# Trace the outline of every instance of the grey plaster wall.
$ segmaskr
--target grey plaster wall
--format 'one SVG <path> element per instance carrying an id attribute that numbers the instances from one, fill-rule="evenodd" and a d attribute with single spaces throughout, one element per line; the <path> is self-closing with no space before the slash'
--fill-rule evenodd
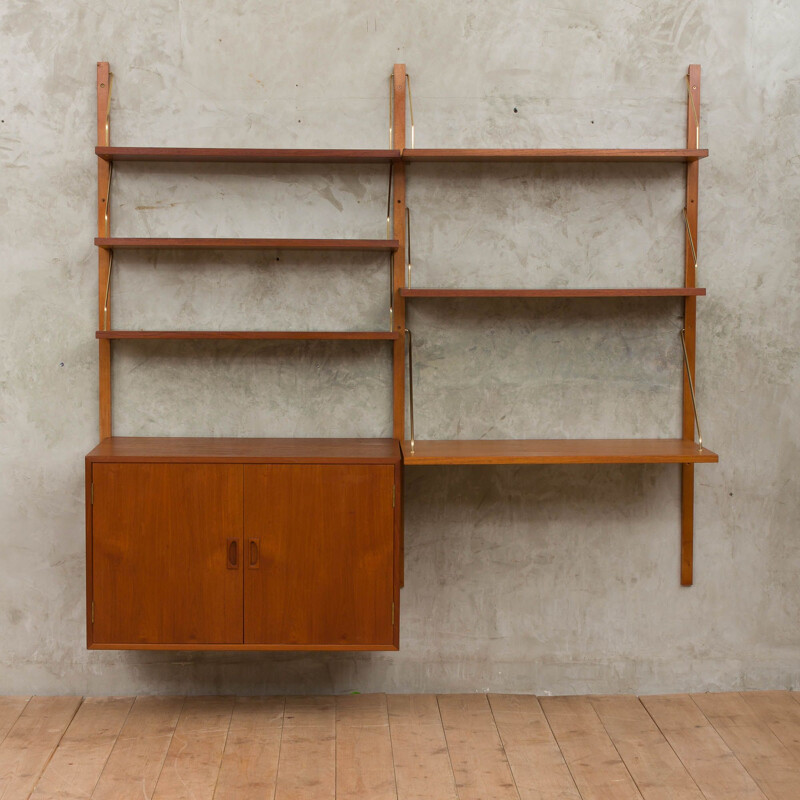
<path id="1" fill-rule="evenodd" d="M 800 681 L 800 568 L 798 335 L 800 4 L 786 0 L 566 0 L 562 3 L 219 0 L 5 0 L 0 11 L 0 321 L 0 692 L 201 692 L 486 690 L 561 693 L 796 687 Z M 113 142 L 121 145 L 386 146 L 388 74 L 394 61 L 404 61 L 413 77 L 417 146 L 681 146 L 685 135 L 685 68 L 703 64 L 702 143 L 713 155 L 701 165 L 700 280 L 710 294 L 699 302 L 698 394 L 705 438 L 722 462 L 696 469 L 696 586 L 678 587 L 679 475 L 674 466 L 411 468 L 406 479 L 406 585 L 402 595 L 402 649 L 399 653 L 317 655 L 87 652 L 84 647 L 83 455 L 96 444 L 95 61 L 110 60 L 114 74 Z M 618 302 L 417 302 L 408 315 L 416 338 L 417 437 L 676 436 L 680 420 L 679 301 Z M 416 285 L 531 286 L 672 285 L 681 277 L 683 180 L 680 166 L 410 166 Z M 150 343 L 115 347 L 115 432 L 123 434 L 386 436 L 390 433 L 390 363 L 385 344 Z M 386 259 L 371 256 L 267 254 L 119 256 L 112 288 L 116 326 L 366 328 L 388 324 Z M 386 171 L 383 167 L 119 167 L 112 192 L 115 234 L 383 236 Z"/>

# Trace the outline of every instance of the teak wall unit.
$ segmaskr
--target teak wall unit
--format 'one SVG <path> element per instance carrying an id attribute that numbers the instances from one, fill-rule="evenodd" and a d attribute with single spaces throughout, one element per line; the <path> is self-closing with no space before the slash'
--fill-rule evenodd
<path id="1" fill-rule="evenodd" d="M 692 65 L 687 75 L 687 141 L 684 149 L 415 149 L 406 147 L 406 92 L 411 90 L 404 65 L 395 64 L 390 80 L 390 150 L 111 147 L 110 138 L 111 76 L 108 63 L 97 63 L 98 249 L 99 445 L 86 457 L 87 547 L 87 639 L 90 649 L 170 649 L 379 650 L 399 647 L 399 598 L 403 569 L 402 466 L 433 464 L 676 463 L 682 469 L 681 584 L 692 584 L 694 463 L 719 460 L 695 438 L 696 414 L 694 399 L 696 298 L 706 291 L 696 287 L 698 163 L 708 152 L 699 148 L 700 68 Z M 416 441 L 414 437 L 412 337 L 406 326 L 405 300 L 430 297 L 536 298 L 683 297 L 684 393 L 681 439 Z M 654 289 L 465 290 L 412 287 L 405 174 L 408 163 L 439 162 L 681 162 L 686 164 L 685 286 Z M 111 342 L 120 339 L 221 339 L 386 340 L 392 344 L 393 439 L 258 439 L 113 437 L 111 399 Z M 114 250 L 131 248 L 281 249 L 371 251 L 388 254 L 391 272 L 391 326 L 381 331 L 160 331 L 116 330 L 111 327 L 111 274 Z M 123 238 L 111 236 L 108 202 L 114 161 L 386 164 L 389 169 L 386 239 Z M 406 439 L 406 379 L 409 375 L 410 439 Z"/>

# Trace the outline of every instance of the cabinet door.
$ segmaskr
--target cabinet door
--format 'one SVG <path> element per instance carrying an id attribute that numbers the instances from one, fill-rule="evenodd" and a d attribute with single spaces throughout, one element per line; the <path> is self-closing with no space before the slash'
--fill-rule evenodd
<path id="1" fill-rule="evenodd" d="M 97 644 L 221 644 L 242 643 L 243 629 L 241 546 L 242 530 L 242 465 L 97 463 L 93 465 L 92 569 L 94 610 L 93 641 Z"/>
<path id="2" fill-rule="evenodd" d="M 385 465 L 245 465 L 245 475 L 245 567 L 245 644 L 344 647 L 393 646 L 394 559 L 395 555 L 393 499 L 394 466 Z"/>

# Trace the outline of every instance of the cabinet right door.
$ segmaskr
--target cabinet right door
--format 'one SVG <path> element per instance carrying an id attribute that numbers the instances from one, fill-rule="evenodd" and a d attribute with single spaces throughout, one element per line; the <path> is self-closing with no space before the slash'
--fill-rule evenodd
<path id="1" fill-rule="evenodd" d="M 319 646 L 335 648 L 368 647 L 391 648 L 394 642 L 394 579 L 395 538 L 393 503 L 394 467 L 390 465 L 349 465 L 291 464 L 283 465 L 244 465 L 244 503 L 245 643 L 295 647 Z"/>

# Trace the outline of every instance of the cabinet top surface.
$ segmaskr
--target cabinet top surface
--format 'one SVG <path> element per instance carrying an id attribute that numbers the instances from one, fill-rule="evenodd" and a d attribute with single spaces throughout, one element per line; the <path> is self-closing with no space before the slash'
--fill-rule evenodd
<path id="1" fill-rule="evenodd" d="M 90 462 L 112 462 L 233 463 L 399 463 L 401 456 L 398 440 L 386 438 L 216 438 L 130 437 L 110 437 L 100 442 L 86 457 Z"/>

